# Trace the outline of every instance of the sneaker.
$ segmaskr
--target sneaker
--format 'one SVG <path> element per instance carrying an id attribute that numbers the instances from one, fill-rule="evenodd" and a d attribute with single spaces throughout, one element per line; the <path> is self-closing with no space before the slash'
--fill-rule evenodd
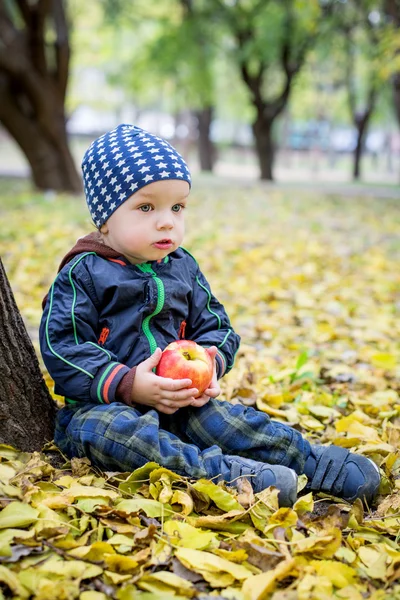
<path id="1" fill-rule="evenodd" d="M 274 486 L 280 490 L 278 497 L 280 507 L 292 507 L 297 498 L 297 475 L 293 469 L 279 465 L 272 465 L 236 456 L 224 456 L 225 464 L 229 469 L 229 473 L 223 478 L 227 481 L 231 481 L 234 486 L 238 478 L 245 477 L 249 480 L 255 493 L 259 492 L 270 486 Z"/>
<path id="2" fill-rule="evenodd" d="M 338 446 L 311 446 L 311 453 L 305 464 L 304 471 L 308 479 L 307 489 L 316 492 L 321 491 L 351 502 L 360 497 L 367 505 L 371 504 L 378 491 L 380 480 L 379 470 L 373 461 L 362 455 L 351 453 L 346 449 Z"/>

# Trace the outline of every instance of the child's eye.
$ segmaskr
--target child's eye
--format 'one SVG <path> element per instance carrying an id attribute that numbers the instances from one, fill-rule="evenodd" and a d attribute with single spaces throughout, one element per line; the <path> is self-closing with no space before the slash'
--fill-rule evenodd
<path id="1" fill-rule="evenodd" d="M 148 204 L 144 205 L 143 205 L 139 207 L 139 211 L 140 210 L 143 212 L 149 212 L 151 210 L 151 206 Z"/>
<path id="2" fill-rule="evenodd" d="M 177 213 L 181 211 L 185 207 L 181 204 L 177 204 L 172 207 L 172 211 Z"/>

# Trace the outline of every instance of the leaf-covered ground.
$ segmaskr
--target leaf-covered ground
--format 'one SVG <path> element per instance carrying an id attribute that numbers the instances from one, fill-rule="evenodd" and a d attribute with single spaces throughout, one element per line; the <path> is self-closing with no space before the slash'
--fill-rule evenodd
<path id="1" fill-rule="evenodd" d="M 254 496 L 246 481 L 238 491 L 207 481 L 189 481 L 151 463 L 132 473 L 99 473 L 83 460 L 49 460 L 58 454 L 49 447 L 43 455 L 22 453 L 5 446 L 0 446 L 0 563 L 0 597 L 93 600 L 116 599 L 203 598 L 297 600 L 341 598 L 350 600 L 400 598 L 400 452 L 399 343 L 400 324 L 400 201 L 290 193 L 286 195 L 257 185 L 230 189 L 198 182 L 187 213 L 188 229 L 185 245 L 196 256 L 216 295 L 225 305 L 243 342 L 233 370 L 223 381 L 223 399 L 255 406 L 274 418 L 298 428 L 313 441 L 334 443 L 371 457 L 381 467 L 382 483 L 377 504 L 364 511 L 358 501 L 352 506 L 335 499 L 301 494 L 293 509 L 279 509 L 273 488 Z M 83 199 L 34 195 L 22 187 L 4 192 L 1 211 L 0 250 L 19 306 L 36 344 L 41 299 L 53 279 L 59 259 L 78 237 L 91 229 Z"/>

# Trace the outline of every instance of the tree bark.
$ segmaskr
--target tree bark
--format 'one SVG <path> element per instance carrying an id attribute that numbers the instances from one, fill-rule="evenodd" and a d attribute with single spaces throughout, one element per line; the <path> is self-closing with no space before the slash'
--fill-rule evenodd
<path id="1" fill-rule="evenodd" d="M 393 77 L 392 79 L 393 89 L 393 95 L 396 117 L 397 115 L 397 120 L 400 127 L 400 73 L 396 73 Z"/>
<path id="2" fill-rule="evenodd" d="M 357 131 L 357 138 L 356 147 L 354 151 L 353 158 L 353 177 L 355 180 L 359 180 L 361 173 L 361 160 L 364 150 L 366 137 L 368 129 L 369 121 L 373 111 L 374 105 L 369 106 L 367 110 L 361 115 L 353 116 L 354 121 Z"/>
<path id="3" fill-rule="evenodd" d="M 199 159 L 201 171 L 206 171 L 210 172 L 213 170 L 215 157 L 215 149 L 210 137 L 210 132 L 213 115 L 213 107 L 210 106 L 194 112 L 198 122 L 198 135 L 199 133 L 198 141 Z"/>
<path id="4" fill-rule="evenodd" d="M 82 184 L 68 146 L 64 105 L 69 71 L 69 55 L 68 30 L 63 0 L 39 0 L 34 3 L 29 3 L 25 0 L 11 1 L 0 0 L 0 119 L 4 126 L 23 151 L 31 168 L 33 182 L 41 189 L 51 189 L 76 193 L 81 191 Z M 52 28 L 52 35 L 56 40 L 50 44 L 47 40 L 46 33 L 48 28 Z M 22 27 L 13 21 L 19 10 Z"/>
<path id="5" fill-rule="evenodd" d="M 384 4 L 385 13 L 389 18 L 393 24 L 394 28 L 398 32 L 400 28 L 400 4 L 399 0 L 386 0 Z M 393 96 L 395 111 L 399 126 L 400 126 L 400 70 L 392 75 Z M 398 56 L 400 52 L 398 48 L 395 55 Z"/>
<path id="6" fill-rule="evenodd" d="M 42 376 L 36 354 L 17 306 L 2 263 L 0 258 L 0 442 L 12 445 L 24 451 L 40 450 L 46 442 L 53 438 L 56 406 L 50 395 Z"/>
<path id="7" fill-rule="evenodd" d="M 272 136 L 272 128 L 274 119 L 269 119 L 259 114 L 252 127 L 255 141 L 255 145 L 260 169 L 260 180 L 266 180 L 273 181 L 273 168 L 275 152 L 274 144 Z"/>

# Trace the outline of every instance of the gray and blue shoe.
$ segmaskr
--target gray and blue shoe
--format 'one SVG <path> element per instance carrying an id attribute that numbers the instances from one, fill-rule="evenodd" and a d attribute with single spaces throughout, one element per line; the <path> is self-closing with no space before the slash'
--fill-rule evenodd
<path id="1" fill-rule="evenodd" d="M 380 480 L 379 469 L 373 461 L 362 455 L 351 453 L 346 449 L 338 446 L 322 446 L 312 445 L 311 453 L 306 462 L 304 469 L 308 482 L 306 489 L 316 492 L 324 492 L 351 502 L 360 497 L 368 506 L 372 503 L 378 491 Z"/>
<path id="2" fill-rule="evenodd" d="M 272 465 L 236 456 L 228 456 L 224 455 L 224 466 L 230 470 L 223 473 L 223 479 L 235 485 L 238 479 L 243 478 L 247 478 L 251 484 L 255 493 L 259 492 L 270 486 L 274 486 L 279 490 L 278 499 L 280 507 L 292 507 L 297 498 L 297 475 L 293 469 L 279 465 Z"/>

